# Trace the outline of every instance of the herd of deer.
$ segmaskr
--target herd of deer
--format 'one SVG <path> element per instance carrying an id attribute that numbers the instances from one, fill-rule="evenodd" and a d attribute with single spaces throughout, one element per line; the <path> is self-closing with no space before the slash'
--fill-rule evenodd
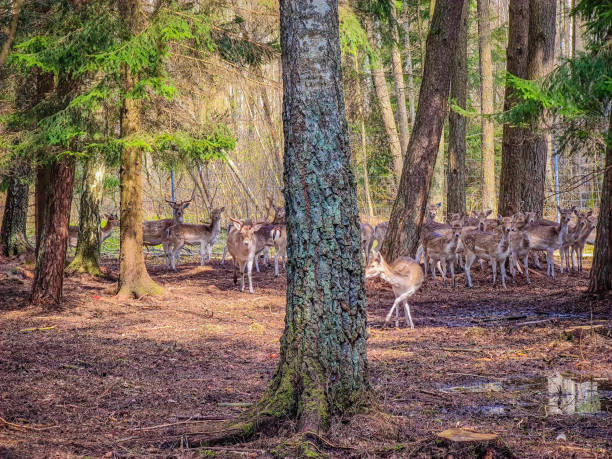
<path id="1" fill-rule="evenodd" d="M 366 278 L 381 277 L 392 285 L 396 299 L 386 317 L 385 326 L 395 311 L 395 325 L 399 327 L 399 310 L 403 303 L 406 323 L 414 328 L 407 299 L 417 291 L 431 270 L 434 284 L 438 285 L 437 270 L 445 287 L 449 269 L 454 288 L 456 287 L 455 264 L 462 266 L 466 276 L 466 286 L 472 287 L 471 268 L 477 258 L 483 270 L 483 261 L 488 261 L 492 269 L 494 287 L 499 266 L 502 286 L 506 288 L 506 262 L 514 283 L 517 271 L 522 272 L 530 285 L 528 262 L 529 254 L 533 257 L 535 265 L 541 269 L 536 251 L 545 251 L 547 256 L 547 275 L 555 277 L 554 252 L 559 249 L 561 257 L 560 271 L 581 270 L 585 243 L 594 243 L 591 234 L 597 225 L 591 210 L 579 211 L 574 207 L 567 209 L 558 208 L 560 223 L 538 218 L 531 212 L 520 212 L 512 216 L 489 219 L 491 211 L 476 213 L 472 216 L 451 214 L 446 224 L 434 221 L 441 204 L 429 206 L 416 259 L 401 257 L 388 264 L 379 252 L 373 250 L 374 244 L 383 245 L 389 222 L 380 223 L 374 227 L 367 223 L 361 223 L 361 246 L 366 260 Z M 245 273 L 248 278 L 249 292 L 253 294 L 252 277 L 253 264 L 259 273 L 258 259 L 262 256 L 269 261 L 269 249 L 275 247 L 274 274 L 279 276 L 279 260 L 285 261 L 287 239 L 284 208 L 276 205 L 268 198 L 274 217 L 271 222 L 251 222 L 230 218 L 231 222 L 227 229 L 227 243 L 222 259 L 223 264 L 228 251 L 233 260 L 235 284 L 238 270 L 242 273 L 241 292 L 245 287 Z M 211 222 L 207 224 L 184 224 L 184 212 L 191 200 L 179 202 L 167 201 L 173 210 L 173 218 L 143 222 L 143 241 L 145 246 L 163 245 L 167 266 L 175 270 L 181 249 L 187 244 L 200 244 L 200 265 L 212 257 L 212 249 L 220 234 L 222 207 L 211 211 Z M 107 225 L 99 230 L 102 243 L 118 224 L 117 216 L 109 214 Z M 78 227 L 70 226 L 70 245 L 77 245 Z M 573 215 L 577 216 L 575 223 L 570 224 Z M 424 273 L 420 263 L 422 258 L 424 263 Z"/>
<path id="2" fill-rule="evenodd" d="M 470 217 L 457 214 L 451 215 L 447 223 L 439 223 L 434 220 L 440 205 L 428 206 L 428 216 L 423 225 L 421 243 L 417 252 L 416 261 L 403 256 L 388 265 L 379 252 L 371 251 L 375 240 L 380 247 L 386 234 L 388 223 L 384 222 L 373 227 L 366 223 L 361 223 L 361 244 L 366 257 L 366 278 L 380 276 L 392 285 L 396 299 L 386 318 L 386 326 L 395 310 L 395 325 L 399 327 L 399 305 L 404 303 L 406 323 L 414 328 L 407 299 L 416 292 L 431 269 L 434 284 L 438 285 L 436 271 L 437 267 L 445 287 L 447 269 L 449 269 L 454 288 L 456 287 L 455 264 L 462 265 L 466 276 L 466 287 L 472 287 L 471 268 L 477 258 L 482 269 L 484 261 L 489 261 L 492 271 L 494 287 L 496 283 L 498 266 L 501 273 L 501 284 L 506 289 L 506 261 L 514 283 L 516 279 L 516 270 L 523 271 L 527 283 L 530 284 L 528 258 L 531 253 L 536 267 L 541 268 L 536 251 L 545 251 L 547 256 L 547 275 L 554 277 L 554 251 L 559 250 L 561 258 L 560 271 L 582 270 L 583 251 L 587 242 L 593 244 L 592 232 L 597 224 L 591 210 L 579 211 L 574 207 L 567 209 L 558 208 L 560 219 L 559 223 L 543 219 L 537 219 L 534 212 L 520 212 L 512 216 L 489 219 L 491 211 L 477 213 Z M 419 263 L 422 257 L 424 261 L 424 274 Z M 576 217 L 576 223 L 570 224 L 573 213 Z M 371 252 L 374 258 L 369 260 Z"/>

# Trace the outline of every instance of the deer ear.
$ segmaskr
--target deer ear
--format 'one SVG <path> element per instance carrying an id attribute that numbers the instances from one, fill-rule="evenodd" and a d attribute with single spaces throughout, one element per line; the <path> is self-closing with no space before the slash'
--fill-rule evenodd
<path id="1" fill-rule="evenodd" d="M 593 214 L 593 210 L 589 209 L 587 213 L 587 217 L 589 217 Z"/>
<path id="2" fill-rule="evenodd" d="M 562 210 L 561 210 L 560 206 L 557 205 L 557 209 L 560 214 Z"/>
<path id="3" fill-rule="evenodd" d="M 384 261 L 381 253 L 379 252 L 377 252 L 377 259 L 379 263 L 383 263 L 383 261 Z"/>
<path id="4" fill-rule="evenodd" d="M 438 208 L 440 208 L 442 205 L 441 201 L 440 203 L 439 201 L 436 206 Z"/>
<path id="5" fill-rule="evenodd" d="M 221 207 L 219 210 L 220 214 L 221 213 L 225 211 L 225 207 Z"/>
<path id="6" fill-rule="evenodd" d="M 235 219 L 231 217 L 229 217 L 232 222 L 234 227 L 239 231 L 241 230 L 243 223 L 239 220 Z"/>
<path id="7" fill-rule="evenodd" d="M 491 208 L 490 210 L 486 211 L 485 216 L 489 216 L 493 211 Z"/>
<path id="8" fill-rule="evenodd" d="M 185 208 L 189 207 L 190 203 L 185 203 L 187 204 L 183 205 L 183 209 L 187 209 Z"/>

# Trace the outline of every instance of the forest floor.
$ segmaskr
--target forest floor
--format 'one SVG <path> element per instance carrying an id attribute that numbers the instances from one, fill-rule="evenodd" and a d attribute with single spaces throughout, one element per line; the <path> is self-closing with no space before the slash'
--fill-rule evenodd
<path id="1" fill-rule="evenodd" d="M 118 267 L 116 259 L 105 258 L 108 279 L 65 278 L 63 310 L 51 314 L 25 305 L 31 284 L 32 270 L 14 260 L 0 259 L 0 458 L 91 457 L 299 457 L 291 424 L 246 443 L 212 448 L 193 447 L 189 442 L 199 432 L 213 431 L 260 398 L 276 367 L 284 319 L 286 278 L 274 279 L 271 267 L 254 275 L 255 294 L 241 293 L 233 284 L 229 263 L 223 266 L 217 261 L 200 268 L 194 260 L 180 265 L 176 274 L 167 270 L 151 258 L 147 261 L 152 277 L 166 288 L 165 296 L 121 301 L 113 296 Z M 454 457 L 612 457 L 612 301 L 588 299 L 585 294 L 589 270 L 581 274 L 559 274 L 555 281 L 534 270 L 530 287 L 519 277 L 517 286 L 509 285 L 507 290 L 490 287 L 490 275 L 474 270 L 475 289 L 466 290 L 460 273 L 458 289 L 436 287 L 429 280 L 411 300 L 415 329 L 381 328 L 393 298 L 390 288 L 380 281 L 368 281 L 369 358 L 375 410 L 335 423 L 327 434 L 312 436 L 314 446 L 330 457 Z M 437 433 L 456 426 L 499 435 L 497 439 L 481 447 L 439 441 Z"/>

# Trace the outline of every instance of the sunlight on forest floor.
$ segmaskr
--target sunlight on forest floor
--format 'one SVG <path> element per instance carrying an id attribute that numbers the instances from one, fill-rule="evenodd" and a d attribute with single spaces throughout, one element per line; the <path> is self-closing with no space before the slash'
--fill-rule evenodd
<path id="1" fill-rule="evenodd" d="M 6 259 L 0 260 L 0 370 L 3 380 L 0 434 L 0 457 L 101 456 L 113 451 L 121 456 L 168 455 L 167 443 L 179 441 L 185 435 L 216 429 L 220 420 L 235 416 L 260 397 L 276 366 L 284 320 L 285 278 L 274 279 L 270 266 L 254 274 L 255 295 L 240 293 L 232 281 L 230 263 L 201 266 L 186 257 L 176 273 L 164 269 L 160 256 L 147 258 L 151 275 L 167 289 L 164 297 L 122 301 L 113 296 L 118 265 L 116 259 L 103 260 L 112 277 L 100 281 L 74 276 L 65 279 L 65 310 L 48 315 L 35 308 L 20 308 L 31 286 L 31 272 Z M 411 301 L 415 330 L 381 328 L 394 295 L 382 281 L 368 281 L 370 378 L 378 407 L 392 416 L 386 421 L 369 413 L 332 426 L 328 440 L 339 448 L 328 452 L 334 457 L 379 456 L 389 457 L 463 455 L 474 453 L 459 445 L 448 446 L 437 441 L 436 433 L 457 427 L 498 434 L 497 451 L 510 451 L 517 457 L 569 456 L 603 457 L 610 452 L 610 425 L 612 421 L 612 325 L 609 304 L 584 298 L 588 274 L 560 274 L 554 282 L 535 270 L 530 288 L 521 277 L 506 290 L 490 288 L 490 274 L 475 270 L 475 289 L 463 288 L 460 274 L 457 289 L 436 288 L 429 280 Z M 218 457 L 256 456 L 268 452 L 292 432 L 286 431 L 213 453 Z M 202 457 L 185 447 L 171 452 L 176 457 Z"/>

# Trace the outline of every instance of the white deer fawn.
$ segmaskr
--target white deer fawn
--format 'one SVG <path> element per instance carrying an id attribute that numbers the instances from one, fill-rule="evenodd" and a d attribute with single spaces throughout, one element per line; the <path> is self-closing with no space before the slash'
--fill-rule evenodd
<path id="1" fill-rule="evenodd" d="M 414 324 L 411 315 L 410 306 L 407 301 L 422 285 L 424 277 L 421 267 L 417 262 L 407 257 L 400 257 L 390 264 L 387 263 L 379 252 L 374 252 L 371 260 L 366 269 L 366 279 L 371 278 L 379 277 L 391 284 L 394 293 L 396 298 L 385 319 L 385 326 L 387 326 L 395 310 L 395 326 L 399 328 L 399 308 L 403 302 L 405 312 L 405 321 L 413 330 Z"/>
<path id="2" fill-rule="evenodd" d="M 173 218 L 150 221 L 143 221 L 143 244 L 146 246 L 153 246 L 162 244 L 166 260 L 166 266 L 173 266 L 170 257 L 172 253 L 170 246 L 170 242 L 167 237 L 167 231 L 170 226 L 177 224 L 183 223 L 184 219 L 184 210 L 189 206 L 191 199 L 187 201 L 177 202 L 165 200 L 173 208 Z"/>
<path id="3" fill-rule="evenodd" d="M 211 213 L 211 224 L 192 224 L 178 223 L 169 227 L 167 231 L 167 237 L 166 241 L 172 247 L 171 252 L 171 268 L 176 270 L 175 260 L 177 255 L 186 243 L 190 244 L 199 243 L 200 247 L 200 263 L 203 267 L 209 246 L 213 245 L 220 231 L 220 225 L 221 215 L 226 208 L 222 207 L 214 209 Z"/>
<path id="4" fill-rule="evenodd" d="M 249 292 L 253 294 L 252 279 L 252 269 L 254 260 L 258 250 L 258 237 L 256 233 L 265 223 L 255 223 L 245 222 L 229 217 L 233 223 L 228 235 L 227 244 L 228 250 L 233 260 L 234 285 L 237 283 L 237 268 L 239 268 L 242 275 L 241 286 L 241 291 L 244 291 L 244 275 L 245 269 L 247 270 L 249 286 Z M 262 246 L 266 244 L 259 244 Z"/>

